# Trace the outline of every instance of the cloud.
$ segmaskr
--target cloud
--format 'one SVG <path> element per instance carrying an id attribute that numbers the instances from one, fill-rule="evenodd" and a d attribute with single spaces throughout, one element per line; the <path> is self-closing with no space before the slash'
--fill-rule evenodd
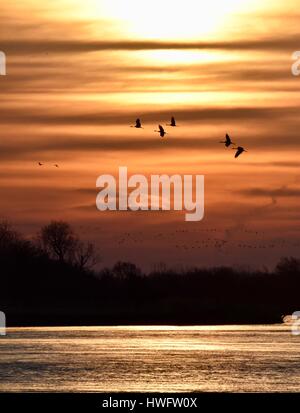
<path id="1" fill-rule="evenodd" d="M 300 167 L 300 163 L 295 161 L 289 160 L 291 161 L 277 161 L 268 163 L 268 165 L 273 166 L 284 168 L 298 168 Z"/>
<path id="2" fill-rule="evenodd" d="M 279 197 L 296 197 L 300 196 L 300 188 L 289 188 L 285 186 L 283 186 L 283 187 L 275 189 L 261 188 L 253 188 L 245 189 L 238 191 L 239 194 L 247 196 L 260 197 L 270 197 L 273 199 Z"/>
<path id="3" fill-rule="evenodd" d="M 126 111 L 114 111 L 106 112 L 94 111 L 83 113 L 70 113 L 72 107 L 65 109 L 63 114 L 59 107 L 56 111 L 44 111 L 37 108 L 10 108 L 0 104 L 1 114 L 0 123 L 28 124 L 53 125 L 130 125 L 136 117 L 137 113 Z M 258 108 L 251 106 L 246 107 L 237 107 L 223 108 L 217 107 L 194 109 L 180 109 L 172 110 L 172 114 L 183 122 L 224 122 L 244 120 L 254 120 L 258 121 L 275 120 L 292 117 L 298 117 L 299 112 L 299 108 L 295 106 L 279 107 L 262 107 Z M 170 117 L 170 109 L 161 109 L 159 110 L 144 111 L 138 114 L 144 122 L 153 122 L 156 124 L 158 119 L 164 119 L 168 120 Z"/>
<path id="4" fill-rule="evenodd" d="M 2 161 L 22 160 L 47 161 L 53 163 L 71 159 L 85 152 L 89 152 L 94 155 L 98 151 L 103 154 L 113 152 L 133 152 L 154 151 L 158 153 L 176 150 L 184 151 L 185 155 L 189 151 L 198 151 L 199 158 L 205 156 L 202 152 L 212 150 L 219 156 L 233 156 L 233 151 L 224 149 L 218 142 L 224 134 L 224 129 L 220 127 L 220 133 L 215 135 L 204 133 L 192 131 L 192 136 L 176 135 L 168 139 L 167 144 L 162 144 L 162 140 L 153 131 L 150 125 L 148 134 L 135 134 L 135 131 L 130 134 L 130 128 L 125 126 L 124 134 L 104 135 L 100 130 L 98 135 L 62 133 L 48 133 L 42 132 L 33 139 L 29 132 L 18 132 L 25 137 L 21 140 L 15 133 L 6 134 L 9 139 L 0 141 L 0 157 Z M 257 162 L 257 155 L 262 155 L 264 150 L 270 152 L 298 150 L 299 142 L 297 133 L 286 134 L 283 141 L 281 134 L 271 136 L 266 132 L 243 138 L 243 143 L 250 150 L 249 157 L 245 158 L 243 163 L 250 167 L 256 168 L 258 165 L 262 167 L 300 167 L 293 157 L 292 161 L 273 162 L 263 161 Z M 270 141 L 272 141 L 272 146 L 270 149 Z M 218 163 L 223 163 L 221 158 Z"/>
<path id="5" fill-rule="evenodd" d="M 80 139 L 73 139 L 61 137 L 62 138 L 49 141 L 37 142 L 28 143 L 24 142 L 12 145 L 8 143 L 0 143 L 0 159 L 17 159 L 21 156 L 36 158 L 40 154 L 46 157 L 46 152 L 55 152 L 62 153 L 63 151 L 67 152 L 100 151 L 133 151 L 156 150 L 163 150 L 160 140 L 154 137 L 150 139 L 124 138 L 123 137 L 110 139 L 106 137 L 100 136 L 94 138 L 82 136 Z M 178 138 L 164 149 L 169 150 L 177 148 L 207 148 L 211 147 L 212 143 L 209 139 Z"/>
<path id="6" fill-rule="evenodd" d="M 81 53 L 99 51 L 127 51 L 150 50 L 216 50 L 239 51 L 243 50 L 248 51 L 259 51 L 264 50 L 271 51 L 298 50 L 300 41 L 299 36 L 295 35 L 294 36 L 276 37 L 268 37 L 255 40 L 223 41 L 192 42 L 164 41 L 142 41 L 130 40 L 90 41 L 62 40 L 42 40 L 38 41 L 29 39 L 27 40 L 17 39 L 19 40 L 3 39 L 0 46 L 9 54 L 13 54 L 44 53 Z"/>

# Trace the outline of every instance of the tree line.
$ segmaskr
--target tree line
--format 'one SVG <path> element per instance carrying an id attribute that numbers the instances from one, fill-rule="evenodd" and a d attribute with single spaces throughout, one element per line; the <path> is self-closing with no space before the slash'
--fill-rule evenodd
<path id="1" fill-rule="evenodd" d="M 33 239 L 27 239 L 17 232 L 10 223 L 3 220 L 0 224 L 0 310 L 6 312 L 8 325 L 42 325 L 141 324 L 211 324 L 244 323 L 267 323 L 280 322 L 282 316 L 300 310 L 299 294 L 300 280 L 300 260 L 293 257 L 282 258 L 273 271 L 263 270 L 242 270 L 226 267 L 205 268 L 197 267 L 174 270 L 165 265 L 158 266 L 149 273 L 145 273 L 133 263 L 119 261 L 112 267 L 98 270 L 96 265 L 101 257 L 92 243 L 82 241 L 67 222 L 54 221 L 42 227 Z"/>

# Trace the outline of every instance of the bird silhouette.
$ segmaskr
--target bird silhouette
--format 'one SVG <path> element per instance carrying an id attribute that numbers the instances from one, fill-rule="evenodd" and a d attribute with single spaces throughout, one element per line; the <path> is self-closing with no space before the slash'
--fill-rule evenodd
<path id="1" fill-rule="evenodd" d="M 133 127 L 138 128 L 142 128 L 141 120 L 138 118 L 137 120 L 136 118 L 136 122 L 135 126 L 130 126 Z"/>
<path id="2" fill-rule="evenodd" d="M 231 145 L 235 145 L 235 143 L 233 143 L 229 135 L 227 133 L 226 135 L 226 140 L 224 141 L 220 141 L 220 143 L 224 143 L 227 148 L 231 146 Z"/>
<path id="3" fill-rule="evenodd" d="M 42 166 L 44 165 L 40 162 L 38 162 L 39 167 L 40 166 Z"/>
<path id="4" fill-rule="evenodd" d="M 247 152 L 244 148 L 239 146 L 240 147 L 234 148 L 232 149 L 236 150 L 235 158 L 238 158 L 243 152 Z"/>
<path id="5" fill-rule="evenodd" d="M 59 168 L 59 165 L 58 164 L 54 164 L 55 167 L 58 168 Z"/>
<path id="6" fill-rule="evenodd" d="M 155 130 L 155 132 L 159 132 L 160 136 L 160 137 L 164 137 L 166 133 L 162 125 L 158 125 L 159 130 Z"/>
<path id="7" fill-rule="evenodd" d="M 167 124 L 167 126 L 176 127 L 177 125 L 176 126 L 176 121 L 174 117 L 175 116 L 172 116 L 171 121 L 171 123 L 169 124 Z"/>

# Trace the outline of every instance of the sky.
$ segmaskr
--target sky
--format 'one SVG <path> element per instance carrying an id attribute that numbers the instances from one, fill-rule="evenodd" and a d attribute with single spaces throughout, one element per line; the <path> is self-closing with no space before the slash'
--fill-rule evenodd
<path id="1" fill-rule="evenodd" d="M 51 220 L 67 220 L 82 238 L 93 241 L 99 249 L 103 265 L 110 265 L 119 260 L 132 261 L 148 269 L 164 263 L 171 267 L 221 265 L 271 267 L 283 256 L 299 256 L 300 236 L 298 199 L 300 194 L 299 139 L 300 78 L 292 75 L 292 54 L 300 49 L 299 2 L 295 0 L 196 1 L 78 0 L 18 0 L 0 4 L 1 27 L 0 48 L 7 57 L 7 76 L 0 76 L 1 137 L 0 142 L 0 216 L 12 221 L 18 229 L 29 237 Z M 117 174 L 119 166 L 127 166 L 129 174 L 205 174 L 205 218 L 200 222 L 184 222 L 184 212 L 99 212 L 96 208 L 96 178 L 103 174 Z M 219 144 L 226 134 L 249 151 L 236 160 L 233 151 Z M 168 136 L 162 140 L 154 131 L 158 124 L 166 125 L 174 114 L 179 127 L 168 130 Z M 138 116 L 142 119 L 144 129 L 138 130 L 130 128 Z"/>

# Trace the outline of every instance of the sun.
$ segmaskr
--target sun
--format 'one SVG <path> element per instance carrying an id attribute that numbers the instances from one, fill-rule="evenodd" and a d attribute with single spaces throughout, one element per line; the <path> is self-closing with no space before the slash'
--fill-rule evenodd
<path id="1" fill-rule="evenodd" d="M 180 40 L 191 40 L 220 34 L 226 24 L 230 24 L 230 17 L 234 14 L 240 13 L 249 10 L 249 7 L 255 3 L 255 0 L 179 0 L 112 0 L 89 0 L 88 3 L 94 3 L 93 11 L 99 16 L 106 17 L 119 22 L 123 29 L 129 36 L 142 39 L 169 40 L 173 39 Z"/>

